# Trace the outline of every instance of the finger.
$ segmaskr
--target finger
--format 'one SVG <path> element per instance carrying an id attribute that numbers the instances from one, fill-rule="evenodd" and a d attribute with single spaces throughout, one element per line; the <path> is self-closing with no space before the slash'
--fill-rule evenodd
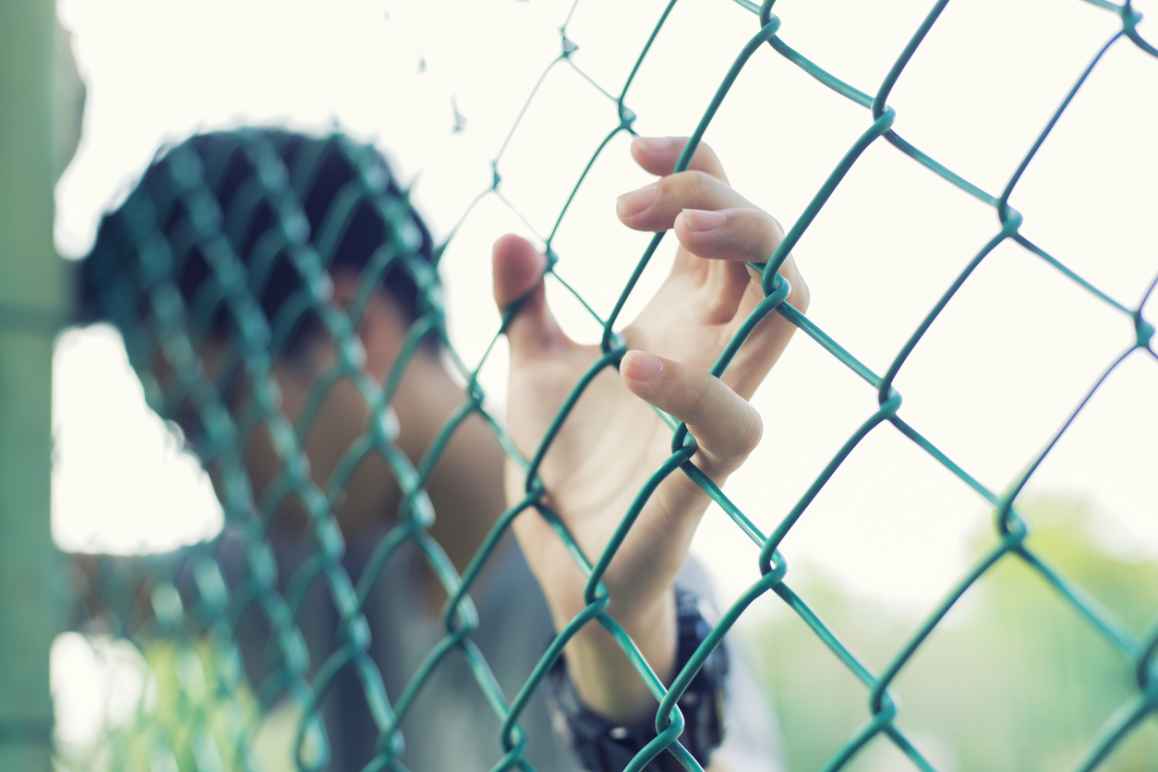
<path id="1" fill-rule="evenodd" d="M 752 330 L 724 376 L 726 383 L 742 396 L 750 397 L 757 389 L 786 348 L 798 327 L 775 311 L 768 311 Z M 788 282 L 789 294 L 785 301 L 802 313 L 807 312 L 810 301 L 810 291 L 793 258 L 789 256 L 778 272 Z M 743 291 L 743 296 L 738 305 L 737 312 L 740 318 L 746 318 L 764 302 L 765 296 L 759 276 L 752 276 Z"/>
<path id="2" fill-rule="evenodd" d="M 750 207 L 742 208 L 713 210 L 685 209 L 675 217 L 673 228 L 681 244 L 698 257 L 710 259 L 763 262 L 769 258 L 783 239 L 784 233 L 776 219 L 760 209 Z"/>
<path id="3" fill-rule="evenodd" d="M 620 196 L 617 202 L 617 212 L 620 220 L 626 225 L 634 229 L 648 231 L 660 231 L 670 229 L 679 213 L 685 209 L 713 210 L 752 207 L 750 203 L 723 181 L 703 171 L 685 171 L 665 177 L 654 183 Z"/>
<path id="4" fill-rule="evenodd" d="M 783 232 L 774 218 L 759 209 L 749 208 L 710 210 L 688 209 L 676 216 L 673 228 L 683 248 L 698 258 L 729 261 L 710 274 L 708 286 L 715 289 L 709 295 L 712 299 L 704 308 L 704 319 L 719 323 L 733 319 L 738 311 L 744 311 L 763 298 L 758 283 L 749 272 L 744 262 L 766 260 L 783 238 Z"/>
<path id="5" fill-rule="evenodd" d="M 650 173 L 659 176 L 666 176 L 673 173 L 676 164 L 688 141 L 689 137 L 637 137 L 631 144 L 632 156 L 641 167 Z M 724 181 L 727 179 L 722 164 L 714 151 L 707 143 L 701 141 L 697 146 L 687 167 L 690 170 L 702 171 Z"/>
<path id="6" fill-rule="evenodd" d="M 802 313 L 807 312 L 810 304 L 810 290 L 801 273 L 793 256 L 789 256 L 780 269 L 779 273 L 790 283 L 790 293 L 787 299 L 789 303 Z"/>
<path id="7" fill-rule="evenodd" d="M 672 227 L 684 248 L 701 258 L 739 261 L 766 262 L 784 239 L 783 227 L 771 216 L 756 207 L 730 210 L 685 210 L 678 215 Z M 778 271 L 788 282 L 791 289 L 787 301 L 801 312 L 807 312 L 810 301 L 810 291 L 794 259 L 790 254 Z M 758 282 L 753 282 L 750 292 L 752 304 L 759 302 L 763 296 Z"/>
<path id="8" fill-rule="evenodd" d="M 728 386 L 707 372 L 690 368 L 679 362 L 634 349 L 626 354 L 621 363 L 620 372 L 628 389 L 641 398 L 686 423 L 705 458 L 706 471 L 725 474 L 735 469 L 758 444 L 762 431 L 762 421 L 756 410 Z"/>
<path id="9" fill-rule="evenodd" d="M 543 275 L 546 265 L 546 258 L 525 239 L 508 233 L 494 243 L 492 259 L 493 292 L 496 304 L 501 313 L 517 303 L 518 307 L 506 330 L 511 347 L 512 359 L 537 353 L 556 346 L 565 340 L 547 305 Z"/>

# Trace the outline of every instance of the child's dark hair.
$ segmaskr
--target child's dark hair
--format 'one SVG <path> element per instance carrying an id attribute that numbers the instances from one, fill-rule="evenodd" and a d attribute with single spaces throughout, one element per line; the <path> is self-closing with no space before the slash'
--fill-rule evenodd
<path id="1" fill-rule="evenodd" d="M 159 280 L 172 282 L 191 316 L 202 310 L 203 335 L 226 339 L 238 321 L 223 294 L 220 272 L 206 257 L 207 245 L 220 235 L 226 239 L 248 289 L 277 338 L 280 351 L 293 354 L 320 326 L 314 286 L 294 261 L 294 233 L 319 255 L 322 269 L 332 274 L 348 271 L 387 290 L 411 323 L 429 310 L 428 301 L 437 281 L 432 236 L 380 152 L 340 134 L 315 137 L 278 129 L 262 128 L 197 134 L 168 150 L 151 164 L 125 202 L 102 220 L 93 248 L 79 267 L 76 314 L 80 323 L 108 320 L 121 327 L 143 323 L 149 315 L 143 294 Z M 163 238 L 170 254 L 165 268 L 145 264 L 140 228 Z M 192 191 L 217 203 L 210 223 L 190 202 Z M 428 335 L 425 340 L 437 348 L 438 335 Z M 292 200 L 288 211 L 284 199 L 287 192 Z"/>

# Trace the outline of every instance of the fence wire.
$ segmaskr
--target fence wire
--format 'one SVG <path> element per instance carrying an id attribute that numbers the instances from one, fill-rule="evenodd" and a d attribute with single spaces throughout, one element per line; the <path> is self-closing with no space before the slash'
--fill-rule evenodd
<path id="1" fill-rule="evenodd" d="M 612 119 L 543 240 L 548 257 L 547 277 L 575 296 L 602 326 L 602 352 L 588 375 L 617 366 L 626 349 L 615 332 L 622 311 L 665 234 L 654 235 L 605 319 L 564 280 L 554 240 L 578 191 L 613 137 L 634 133 L 630 95 L 635 78 L 678 2 L 670 0 L 650 31 L 627 78 L 617 90 L 605 90 L 577 65 L 568 27 L 579 0 L 561 25 L 560 52 L 546 67 L 492 161 L 493 174 L 436 252 L 435 265 L 413 259 L 417 235 L 366 148 L 336 137 L 343 156 L 362 173 L 335 201 L 356 195 L 374 202 L 389 237 L 361 277 L 366 286 L 377 284 L 386 271 L 403 268 L 422 292 L 422 308 L 384 385 L 363 372 L 361 343 L 354 330 L 361 308 L 343 311 L 333 303 L 327 268 L 350 212 L 335 204 L 319 233 L 310 235 L 302 209 L 318 159 L 306 156 L 284 164 L 267 134 L 239 131 L 235 147 L 259 173 L 236 211 L 223 212 L 210 192 L 222 170 L 204 167 L 196 155 L 177 147 L 164 158 L 165 190 L 130 196 L 115 217 L 120 251 L 139 263 L 137 272 L 119 271 L 103 289 L 104 303 L 125 334 L 125 343 L 152 405 L 164 417 L 192 407 L 204 432 L 197 452 L 219 474 L 223 511 L 244 534 L 244 582 L 226 582 L 212 543 L 194 546 L 195 603 L 176 590 L 176 579 L 154 582 L 142 598 L 110 572 L 97 572 L 91 595 L 115 610 L 118 637 L 186 639 L 176 655 L 180 722 L 152 725 L 147 743 L 159 759 L 182 747 L 200 769 L 249 768 L 260 712 L 232 699 L 246 679 L 235 638 L 242 619 L 257 614 L 269 622 L 268 676 L 250 687 L 264 700 L 292 700 L 303 708 L 293 751 L 299 769 L 325 768 L 329 746 L 319 707 L 340 671 L 356 672 L 380 740 L 371 769 L 404 769 L 401 722 L 429 678 L 452 654 L 463 657 L 503 728 L 495 743 L 494 769 L 529 769 L 520 718 L 550 666 L 581 627 L 599 623 L 611 632 L 660 702 L 655 718 L 657 736 L 626 768 L 640 771 L 657 755 L 670 752 L 686 769 L 701 769 L 679 740 L 684 720 L 676 704 L 701 664 L 753 602 L 769 592 L 782 600 L 865 688 L 866 721 L 829 762 L 828 769 L 843 769 L 875 738 L 885 738 L 921 771 L 936 767 L 903 728 L 892 685 L 947 613 L 993 567 L 1006 560 L 1022 561 L 1136 669 L 1137 696 L 1109 719 L 1079 767 L 1094 770 L 1158 707 L 1158 627 L 1142 640 L 1127 632 L 1029 546 L 1030 524 L 1017 512 L 1018 497 L 1051 450 L 1102 384 L 1128 357 L 1155 360 L 1154 325 L 1142 313 L 1158 282 L 1157 275 L 1132 304 L 1109 295 L 1035 242 L 1011 200 L 1023 175 L 1077 93 L 1111 46 L 1129 45 L 1158 58 L 1158 49 L 1139 32 L 1140 15 L 1130 3 L 1086 0 L 1120 19 L 1120 28 L 1099 48 L 997 194 L 986 191 L 902 137 L 888 98 L 949 1 L 936 1 L 874 92 L 861 91 L 789 45 L 770 1 L 735 1 L 754 15 L 755 33 L 742 47 L 705 109 L 675 169 L 683 170 L 737 77 L 752 57 L 767 47 L 829 91 L 866 109 L 866 128 L 835 166 L 775 251 L 757 268 L 766 297 L 712 368 L 720 376 L 757 321 L 778 313 L 876 392 L 878 406 L 834 454 L 768 535 L 689 460 L 696 449 L 684 426 L 673 427 L 672 455 L 643 487 L 601 556 L 585 556 L 547 506 L 536 466 L 592 378 L 578 382 L 531 460 L 520 456 L 499 419 L 488 411 L 478 376 L 504 332 L 499 328 L 478 363 L 466 363 L 445 332 L 436 261 L 479 202 L 493 197 L 523 217 L 503 191 L 503 160 L 510 141 L 553 67 L 573 67 L 609 104 Z M 925 334 L 986 257 L 1005 241 L 1016 243 L 1124 318 L 1123 347 L 1006 492 L 991 491 L 902 417 L 902 397 L 893 384 Z M 834 473 L 870 432 L 889 425 L 991 506 L 998 543 L 959 581 L 881 671 L 871 671 L 793 588 L 781 544 Z M 787 290 L 777 271 L 863 152 L 881 140 L 963 193 L 993 208 L 997 225 L 897 352 L 883 376 L 785 301 Z M 600 589 L 601 576 L 659 478 L 682 473 L 698 484 L 754 545 L 758 577 L 733 605 L 666 690 L 630 639 L 606 610 L 610 598 Z M 546 517 L 587 574 L 586 608 L 558 632 L 517 694 L 505 694 L 471 637 L 480 622 L 469 591 L 513 521 L 529 517 Z M 461 576 L 429 532 L 435 516 L 423 486 L 458 427 L 476 414 L 487 422 L 508 454 L 525 469 L 525 498 L 501 515 Z M 370 651 L 371 632 L 361 606 L 386 564 L 408 543 L 417 546 L 450 599 L 442 610 L 443 636 L 400 693 L 389 695 Z M 426 336 L 438 336 L 466 385 L 463 404 L 421 462 L 414 464 L 396 447 L 398 426 L 390 405 L 403 373 Z M 388 462 L 406 499 L 396 526 L 377 545 L 365 574 L 355 583 L 339 562 L 345 545 L 331 505 L 361 461 L 375 453 Z M 374 417 L 360 441 L 350 448 L 324 489 L 311 479 L 304 466 L 303 440 L 329 390 L 342 379 L 354 384 Z M 339 352 L 334 368 L 314 385 L 305 414 L 295 425 L 284 416 L 271 368 L 306 314 L 314 315 Z M 273 209 L 273 224 L 254 249 L 287 252 L 304 288 L 272 319 L 262 311 L 259 294 L 265 277 L 248 274 L 226 235 L 246 229 L 260 201 Z M 290 496 L 303 502 L 316 552 L 280 590 L 268 532 L 270 515 Z M 322 584 L 340 613 L 343 644 L 321 662 L 311 663 L 297 614 L 309 586 Z M 265 490 L 255 490 L 240 457 L 245 440 L 258 426 L 268 428 L 282 464 L 280 476 Z M 195 302 L 185 302 L 173 281 L 194 245 L 207 262 L 211 280 Z M 224 316 L 237 344 L 218 373 L 207 372 L 198 344 Z M 162 226 L 176 206 L 189 213 L 184 239 L 165 238 Z M 248 383 L 249 400 L 240 415 L 231 414 L 225 381 Z M 160 357 L 175 382 L 163 390 L 152 374 Z"/>

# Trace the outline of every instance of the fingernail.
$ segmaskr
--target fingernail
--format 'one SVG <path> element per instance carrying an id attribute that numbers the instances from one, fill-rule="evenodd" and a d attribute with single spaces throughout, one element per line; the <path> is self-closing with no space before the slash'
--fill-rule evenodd
<path id="1" fill-rule="evenodd" d="M 622 218 L 629 218 L 641 213 L 650 207 L 656 200 L 658 193 L 658 186 L 654 183 L 637 190 L 621 195 L 617 201 L 617 213 Z"/>
<path id="2" fill-rule="evenodd" d="M 725 212 L 708 210 L 690 209 L 684 209 L 679 216 L 688 230 L 700 232 L 712 230 L 721 227 L 727 219 Z"/>
<path id="3" fill-rule="evenodd" d="M 658 380 L 663 370 L 663 362 L 658 356 L 642 351 L 636 350 L 631 352 L 623 359 L 622 370 L 626 377 L 641 384 L 649 384 Z"/>
<path id="4" fill-rule="evenodd" d="M 686 138 L 682 137 L 650 137 L 638 136 L 633 140 L 633 144 L 645 150 L 653 150 L 670 149 L 678 147 L 681 148 L 686 144 Z"/>

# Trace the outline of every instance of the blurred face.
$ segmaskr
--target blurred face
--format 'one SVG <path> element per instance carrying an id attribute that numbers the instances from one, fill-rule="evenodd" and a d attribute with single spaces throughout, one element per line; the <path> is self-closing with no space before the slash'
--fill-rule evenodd
<path id="1" fill-rule="evenodd" d="M 402 420 L 395 422 L 387 411 L 377 415 L 353 376 L 338 374 L 342 368 L 338 348 L 325 332 L 319 332 L 295 354 L 277 359 L 272 374 L 280 397 L 281 415 L 296 431 L 311 486 L 292 478 L 299 455 L 292 446 L 279 448 L 271 422 L 265 420 L 247 432 L 243 460 L 256 502 L 263 513 L 271 515 L 271 526 L 288 531 L 300 531 L 308 526 L 311 508 L 326 505 L 315 497 L 318 491 L 326 498 L 344 532 L 349 533 L 394 520 L 400 503 L 400 488 L 390 465 L 374 443 L 376 423 L 422 426 L 422 402 L 409 396 L 423 393 L 442 370 L 434 354 L 420 349 L 406 369 L 399 392 L 392 406 Z M 370 298 L 357 329 L 365 355 L 359 370 L 377 387 L 386 381 L 398 356 L 409 324 L 385 291 Z M 230 355 L 226 343 L 202 354 L 209 372 L 217 371 Z M 236 422 L 245 415 L 252 401 L 248 388 L 241 387 L 230 409 Z M 409 451 L 416 444 L 406 431 L 395 439 L 402 451 Z M 346 287 L 338 287 L 335 299 L 340 305 L 347 294 Z"/>

